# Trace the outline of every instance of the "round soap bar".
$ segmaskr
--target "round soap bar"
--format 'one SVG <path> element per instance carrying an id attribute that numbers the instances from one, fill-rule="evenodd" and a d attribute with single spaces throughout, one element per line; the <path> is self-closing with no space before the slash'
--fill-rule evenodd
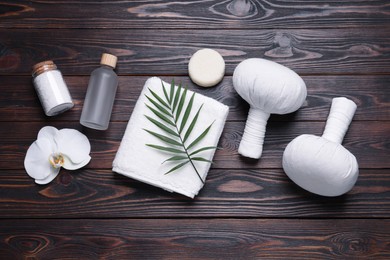
<path id="1" fill-rule="evenodd" d="M 215 85 L 221 81 L 224 75 L 225 71 L 225 63 L 223 58 L 217 51 L 210 49 L 202 49 L 194 53 L 189 62 L 188 68 L 190 77 L 193 82 L 198 85 L 204 87 L 210 87 Z"/>

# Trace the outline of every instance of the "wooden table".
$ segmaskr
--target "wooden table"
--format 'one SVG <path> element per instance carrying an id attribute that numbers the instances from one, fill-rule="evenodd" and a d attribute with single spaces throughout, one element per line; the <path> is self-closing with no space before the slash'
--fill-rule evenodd
<path id="1" fill-rule="evenodd" d="M 390 259 L 390 167 L 389 144 L 390 122 L 389 90 L 390 84 L 390 1 L 258 1 L 250 0 L 216 1 L 34 1 L 6 1 L 0 3 L 0 259 L 234 259 L 283 258 Z M 217 151 L 204 188 L 194 200 L 141 183 L 112 172 L 111 165 L 137 98 L 146 79 L 151 76 L 159 76 L 169 82 L 173 77 L 195 91 L 220 101 L 231 108 L 219 145 L 224 149 Z M 302 190 L 288 179 L 281 168 L 282 151 L 294 137 L 306 133 L 321 135 L 333 97 L 345 96 L 357 103 L 358 109 L 343 144 L 356 156 L 360 167 L 360 175 L 355 187 L 346 195 L 333 198 L 320 197 Z M 303 77 L 308 87 L 308 98 L 299 112 L 282 116 L 271 116 L 267 129 L 263 157 L 259 160 L 248 160 L 238 155 L 237 151 L 249 107 L 233 90 L 231 77 L 236 64 L 250 57 L 260 57 L 278 62 L 293 69 Z M 23 161 L 28 147 L 35 139 L 40 128 L 48 125 L 63 128 L 74 128 L 87 135 L 92 145 L 92 160 L 85 168 L 75 171 L 62 170 L 59 176 L 49 185 L 37 186 L 24 170 Z M 100 132 L 84 128 L 78 123 L 90 73 L 97 66 L 103 51 L 119 56 L 117 71 L 120 81 L 109 130 Z M 53 59 L 63 73 L 75 103 L 73 110 L 56 117 L 45 117 L 31 82 L 31 65 L 46 59 Z M 214 88 L 204 89 L 192 84 L 187 74 L 188 60 L 200 48 L 214 48 L 222 54 L 226 62 L 226 75 L 221 83 Z"/>

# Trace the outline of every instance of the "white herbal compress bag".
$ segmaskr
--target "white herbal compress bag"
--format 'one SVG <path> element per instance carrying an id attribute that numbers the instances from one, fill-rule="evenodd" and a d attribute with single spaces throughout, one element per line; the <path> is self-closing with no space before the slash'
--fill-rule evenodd
<path id="1" fill-rule="evenodd" d="M 332 104 L 323 135 L 319 136 L 308 134 L 301 135 L 292 140 L 287 146 L 283 154 L 283 168 L 288 177 L 301 187 L 306 190 L 319 195 L 331 197 L 342 195 L 352 189 L 357 180 L 359 172 L 359 167 L 356 157 L 342 145 L 342 141 L 347 131 L 356 110 L 357 106 L 352 100 L 342 97 L 337 97 L 332 100 Z"/>

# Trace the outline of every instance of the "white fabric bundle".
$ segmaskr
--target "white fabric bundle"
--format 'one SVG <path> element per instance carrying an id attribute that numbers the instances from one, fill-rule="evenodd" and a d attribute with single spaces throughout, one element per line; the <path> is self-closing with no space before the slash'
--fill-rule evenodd
<path id="1" fill-rule="evenodd" d="M 197 195 L 203 184 L 197 175 L 190 163 L 175 171 L 165 175 L 164 174 L 176 164 L 169 162 L 162 163 L 172 154 L 151 148 L 145 144 L 152 144 L 166 146 L 162 141 L 156 138 L 144 130 L 144 128 L 161 134 L 161 130 L 147 119 L 145 115 L 158 119 L 147 107 L 146 104 L 150 104 L 144 94 L 150 95 L 149 88 L 161 97 L 165 96 L 161 85 L 163 83 L 169 94 L 170 84 L 162 82 L 160 78 L 152 77 L 147 80 L 137 102 L 127 126 L 126 130 L 115 158 L 113 162 L 113 171 L 135 179 L 164 189 L 172 192 L 176 192 L 192 198 Z M 195 147 L 217 146 L 220 137 L 225 123 L 228 112 L 228 107 L 217 101 L 200 94 L 196 94 L 193 103 L 193 108 L 190 114 L 189 121 L 194 117 L 199 107 L 204 104 L 199 114 L 198 120 L 188 140 L 192 140 L 202 133 L 211 123 L 213 123 L 208 133 Z M 210 163 L 205 162 L 193 161 L 202 179 L 205 180 L 210 167 Z M 215 149 L 202 151 L 199 155 L 211 161 L 215 152 Z M 188 89 L 185 104 L 187 104 L 193 92 Z"/>
<path id="2" fill-rule="evenodd" d="M 358 163 L 354 155 L 341 145 L 343 139 L 351 122 L 357 107 L 353 101 L 343 97 L 333 98 L 331 108 L 323 135 L 321 137 L 307 134 L 301 135 L 292 140 L 287 146 L 283 155 L 283 167 L 288 177 L 301 187 L 313 193 L 324 196 L 339 196 L 349 191 L 355 184 L 357 180 L 359 172 Z"/>
<path id="3" fill-rule="evenodd" d="M 299 75 L 290 69 L 282 65 L 272 61 L 258 58 L 251 58 L 243 61 L 235 68 L 233 75 L 233 85 L 238 94 L 246 101 L 250 104 L 250 108 L 244 132 L 238 149 L 238 153 L 249 158 L 259 159 L 262 154 L 267 122 L 271 114 L 284 114 L 294 112 L 302 106 L 306 98 L 307 92 L 305 83 Z"/>

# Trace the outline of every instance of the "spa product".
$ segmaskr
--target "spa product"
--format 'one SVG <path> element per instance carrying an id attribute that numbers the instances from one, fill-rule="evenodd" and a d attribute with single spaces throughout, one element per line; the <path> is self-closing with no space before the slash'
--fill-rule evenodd
<path id="1" fill-rule="evenodd" d="M 289 68 L 274 62 L 258 58 L 252 58 L 242 61 L 236 68 L 233 75 L 233 85 L 235 89 L 242 98 L 250 104 L 250 108 L 243 136 L 238 149 L 239 154 L 248 157 L 257 159 L 261 157 L 267 121 L 271 113 L 278 114 L 285 114 L 293 112 L 300 108 L 305 101 L 307 93 L 305 84 L 301 77 Z"/>
<path id="2" fill-rule="evenodd" d="M 32 73 L 34 86 L 44 110 L 45 114 L 48 116 L 54 116 L 68 110 L 74 106 L 71 96 L 64 80 L 61 73 L 57 68 L 56 64 L 53 61 L 49 60 L 38 63 L 35 66 L 34 64 Z"/>
<path id="3" fill-rule="evenodd" d="M 158 128 L 158 132 L 147 129 L 143 129 L 159 141 L 163 141 L 164 146 L 148 143 L 146 145 L 154 149 L 166 152 L 169 157 L 161 163 L 171 162 L 172 168 L 168 170 L 163 174 L 169 174 L 177 171 L 187 164 L 190 164 L 202 183 L 204 182 L 197 169 L 196 162 L 211 163 L 213 162 L 199 155 L 201 152 L 218 148 L 214 146 L 199 147 L 199 143 L 206 137 L 214 122 L 197 133 L 192 132 L 195 127 L 199 123 L 198 118 L 202 111 L 203 103 L 198 107 L 194 107 L 193 104 L 196 94 L 193 92 L 189 101 L 186 103 L 188 88 L 183 88 L 180 83 L 176 88 L 173 80 L 169 88 L 162 83 L 164 95 L 160 96 L 154 91 L 150 89 L 145 95 L 149 102 L 146 105 L 152 114 L 144 116 Z M 196 136 L 191 141 L 189 138 L 191 134 Z M 192 113 L 194 108 L 198 112 Z M 194 114 L 193 117 L 189 117 L 191 113 Z"/>
<path id="4" fill-rule="evenodd" d="M 24 166 L 29 176 L 35 179 L 36 184 L 46 184 L 52 181 L 58 174 L 61 167 L 62 167 L 68 170 L 76 170 L 88 164 L 91 158 L 89 155 L 91 148 L 88 138 L 83 134 L 76 130 L 72 129 L 63 129 L 59 130 L 54 127 L 46 126 L 41 129 L 38 134 L 37 140 L 28 148 L 24 162 Z"/>
<path id="5" fill-rule="evenodd" d="M 213 86 L 217 84 L 221 81 L 224 76 L 225 70 L 225 63 L 223 57 L 215 50 L 205 48 L 207 49 L 201 49 L 194 53 L 189 62 L 188 67 L 189 75 L 192 81 L 196 84 L 203 87 L 209 87 Z"/>
<path id="6" fill-rule="evenodd" d="M 355 156 L 341 145 L 342 141 L 355 112 L 356 108 L 356 104 L 352 101 L 346 98 L 341 97 L 333 99 L 331 108 L 322 137 L 305 134 L 297 137 L 288 144 L 283 155 L 283 167 L 288 177 L 301 187 L 313 193 L 324 196 L 339 196 L 349 191 L 354 185 L 358 177 L 358 164 Z"/>
<path id="7" fill-rule="evenodd" d="M 98 130 L 105 130 L 108 128 L 116 93 L 118 84 L 118 78 L 116 74 L 113 70 L 116 66 L 117 61 L 117 57 L 111 54 L 103 53 L 100 63 L 102 66 L 94 70 L 91 74 L 80 120 L 81 124 L 87 127 Z"/>
<path id="8" fill-rule="evenodd" d="M 146 117 L 148 117 L 156 119 L 156 115 L 148 106 L 155 109 L 155 105 L 148 100 L 147 96 L 153 97 L 152 91 L 163 99 L 165 95 L 162 85 L 169 91 L 171 84 L 162 82 L 160 78 L 152 77 L 147 80 L 140 95 L 127 126 L 117 153 L 113 162 L 113 171 L 135 179 L 164 189 L 172 192 L 176 192 L 192 198 L 197 194 L 204 184 L 200 179 L 205 180 L 211 163 L 206 163 L 202 161 L 194 161 L 199 177 L 194 171 L 194 169 L 190 163 L 185 164 L 179 169 L 167 174 L 177 163 L 177 161 L 165 161 L 173 155 L 168 144 L 155 136 L 151 135 L 147 130 L 157 133 L 161 133 L 161 128 Z M 201 106 L 197 121 L 187 139 L 189 145 L 208 127 L 212 124 L 206 136 L 198 142 L 192 151 L 204 147 L 216 147 L 222 132 L 228 112 L 228 107 L 215 100 L 197 93 L 196 92 L 192 106 L 198 109 L 192 109 L 188 117 L 190 121 L 194 117 Z M 196 157 L 202 157 L 211 162 L 215 152 L 215 148 L 198 152 Z M 186 97 L 183 104 L 188 104 L 194 92 L 187 89 Z M 169 147 L 166 151 L 155 149 L 153 146 Z M 180 129 L 182 121 L 178 119 L 177 123 Z M 174 130 L 176 129 L 167 123 L 166 126 Z M 177 86 L 174 86 L 175 93 L 177 93 Z M 170 91 L 166 94 L 170 97 Z M 185 139 L 185 133 L 181 138 Z M 182 129 L 187 130 L 189 126 Z M 185 109 L 180 113 L 185 113 Z M 176 149 L 180 149 L 179 145 Z"/>

